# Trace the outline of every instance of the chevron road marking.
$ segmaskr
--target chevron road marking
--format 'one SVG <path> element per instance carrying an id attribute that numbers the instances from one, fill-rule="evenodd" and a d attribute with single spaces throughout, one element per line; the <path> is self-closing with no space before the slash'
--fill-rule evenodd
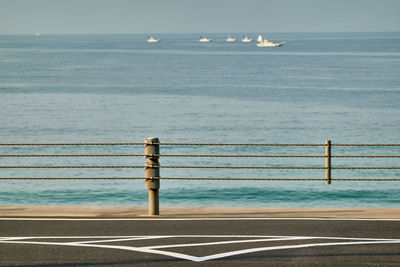
<path id="1" fill-rule="evenodd" d="M 32 237 L 0 237 L 0 244 L 24 244 L 39 245 L 60 246 L 83 247 L 110 249 L 117 249 L 145 253 L 157 254 L 197 262 L 212 260 L 245 254 L 264 251 L 285 250 L 315 247 L 346 246 L 380 244 L 400 244 L 400 239 L 364 238 L 303 236 L 281 236 L 239 235 L 169 235 L 165 236 L 157 235 L 151 235 L 147 236 L 42 236 Z M 209 246 L 230 244 L 285 241 L 292 241 L 295 240 L 303 240 L 307 243 L 311 240 L 341 240 L 341 242 L 313 243 L 309 243 L 292 245 L 266 246 L 237 250 L 200 257 L 164 250 L 170 248 L 204 246 Z M 210 242 L 178 244 L 173 243 L 165 245 L 146 246 L 142 247 L 102 244 L 97 243 L 106 243 L 127 241 L 148 240 L 169 239 L 172 240 L 178 238 L 217 238 L 232 239 L 229 240 Z M 65 242 L 65 239 L 97 239 L 88 241 L 79 241 Z M 58 242 L 34 241 L 43 239 L 62 239 Z M 236 240 L 239 238 L 247 238 L 244 240 Z"/>

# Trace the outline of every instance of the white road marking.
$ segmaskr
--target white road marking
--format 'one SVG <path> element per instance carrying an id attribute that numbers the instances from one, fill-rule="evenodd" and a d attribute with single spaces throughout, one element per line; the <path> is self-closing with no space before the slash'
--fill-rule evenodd
<path id="1" fill-rule="evenodd" d="M 47 242 L 24 241 L 0 241 L 0 243 L 17 244 L 27 244 L 46 245 L 63 246 L 82 247 L 103 248 L 114 249 L 118 249 L 139 252 L 150 253 L 164 255 L 177 258 L 184 259 L 192 261 L 198 261 L 198 257 L 193 256 L 180 253 L 171 252 L 158 250 L 155 250 L 144 248 L 128 246 L 101 245 L 95 244 L 70 243 Z"/>
<path id="2" fill-rule="evenodd" d="M 115 237 L 122 238 L 140 238 L 144 236 L 29 236 L 27 237 L 0 237 L 0 239 L 17 239 L 15 240 L 22 239 L 89 239 L 108 238 L 117 238 Z"/>
<path id="3" fill-rule="evenodd" d="M 312 237 L 308 236 L 287 236 L 265 235 L 169 235 L 165 236 L 157 235 L 148 235 L 144 236 L 39 236 L 17 237 L 0 237 L 0 240 L 12 240 L 35 239 L 95 239 L 110 238 L 115 239 L 118 241 L 124 238 L 140 238 L 147 239 L 170 238 L 301 238 L 305 239 L 309 238 L 318 239 L 345 240 L 355 240 L 366 241 L 370 240 L 379 241 L 396 241 L 400 239 L 376 238 L 369 238 L 347 237 L 337 237 L 315 236 Z M 90 241 L 80 241 L 74 243 L 92 242 Z M 106 241 L 101 240 L 105 243 Z"/>
<path id="4" fill-rule="evenodd" d="M 365 245 L 378 244 L 400 244 L 400 239 L 354 238 L 343 237 L 293 236 L 266 236 L 232 235 L 174 235 L 170 236 L 83 236 L 79 237 L 75 236 L 70 237 L 66 236 L 57 237 L 53 236 L 27 237 L 0 237 L 0 244 L 21 244 L 44 245 L 62 246 L 83 247 L 113 249 L 117 249 L 145 253 L 149 253 L 162 255 L 198 262 L 234 256 L 244 254 L 265 251 L 306 248 L 314 247 L 333 246 Z M 277 241 L 306 240 L 311 239 L 330 240 L 346 240 L 350 242 L 311 243 L 291 245 L 261 247 L 239 250 L 221 253 L 200 257 L 170 251 L 160 250 L 159 249 L 178 247 L 186 247 L 229 244 L 240 243 L 268 242 Z M 244 238 L 256 238 L 256 239 L 221 241 L 201 243 L 176 244 L 140 247 L 130 246 L 92 244 L 95 242 L 113 242 L 157 239 L 162 238 Z M 89 238 L 94 239 L 101 239 L 103 240 L 70 242 L 55 242 L 29 241 L 29 239 L 67 239 L 65 238 L 76 239 L 85 239 Z"/>
<path id="5" fill-rule="evenodd" d="M 303 217 L 295 218 L 289 218 L 281 217 L 283 218 L 275 217 L 262 217 L 256 218 L 252 217 L 244 218 L 231 218 L 233 217 L 225 218 L 160 218 L 156 217 L 152 218 L 14 218 L 10 217 L 8 218 L 0 218 L 0 221 L 63 221 L 231 221 L 254 220 L 291 220 L 330 221 L 400 221 L 400 218 L 383 218 L 379 219 L 375 218 L 301 218 Z"/>
<path id="6" fill-rule="evenodd" d="M 264 242 L 281 241 L 298 240 L 311 239 L 315 239 L 312 237 L 307 238 L 299 237 L 294 237 L 292 238 L 276 238 L 270 239 L 272 238 L 264 239 L 245 240 L 225 241 L 214 242 L 200 243 L 180 244 L 164 245 L 143 247 L 143 248 L 154 249 L 174 248 L 179 247 L 187 247 L 202 246 L 213 245 L 230 244 L 245 243 Z"/>
<path id="7" fill-rule="evenodd" d="M 29 239 L 33 239 L 29 237 L 0 237 L 0 241 L 9 241 L 20 240 Z"/>
<path id="8" fill-rule="evenodd" d="M 325 243 L 316 243 L 296 245 L 286 246 L 265 247 L 240 250 L 217 254 L 201 257 L 196 260 L 197 262 L 223 258 L 237 255 L 251 253 L 256 252 L 276 250 L 290 249 L 307 248 L 313 247 L 334 246 L 356 245 L 360 245 L 383 244 L 400 244 L 400 240 L 395 241 L 383 241 L 361 242 L 347 242 Z"/>
<path id="9" fill-rule="evenodd" d="M 86 241 L 74 242 L 68 242 L 70 243 L 77 244 L 81 244 L 100 243 L 115 242 L 130 241 L 143 240 L 152 239 L 156 239 L 169 238 L 172 236 L 151 236 L 149 237 L 143 237 L 125 238 L 110 239 L 100 240 Z"/>

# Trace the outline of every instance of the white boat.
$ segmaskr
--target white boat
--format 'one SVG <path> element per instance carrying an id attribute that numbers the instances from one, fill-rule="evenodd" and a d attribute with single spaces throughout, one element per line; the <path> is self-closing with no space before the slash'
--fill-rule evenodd
<path id="1" fill-rule="evenodd" d="M 257 39 L 257 46 L 260 47 L 279 47 L 285 44 L 285 42 L 276 43 L 268 41 L 267 39 L 263 39 L 263 38 L 260 34 Z"/>
<path id="2" fill-rule="evenodd" d="M 228 36 L 226 40 L 226 42 L 235 42 L 236 40 L 236 38 L 234 38 L 229 35 Z"/>
<path id="3" fill-rule="evenodd" d="M 162 41 L 159 39 L 155 39 L 154 37 L 150 36 L 149 37 L 147 40 L 147 42 L 152 43 L 156 43 Z"/>
<path id="4" fill-rule="evenodd" d="M 212 41 L 212 39 L 205 37 L 201 37 L 199 40 L 199 42 L 205 42 L 203 43 L 210 42 Z"/>
<path id="5" fill-rule="evenodd" d="M 37 36 L 40 36 L 40 33 L 36 33 L 33 35 Z"/>
<path id="6" fill-rule="evenodd" d="M 240 41 L 245 43 L 252 42 L 253 39 L 247 37 L 247 35 L 245 36 L 244 37 L 244 38 Z"/>

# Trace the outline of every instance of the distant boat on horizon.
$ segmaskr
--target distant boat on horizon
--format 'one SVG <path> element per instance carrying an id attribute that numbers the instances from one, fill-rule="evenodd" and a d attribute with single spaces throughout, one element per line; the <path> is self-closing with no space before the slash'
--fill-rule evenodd
<path id="1" fill-rule="evenodd" d="M 229 35 L 228 36 L 226 40 L 226 42 L 235 42 L 236 40 L 236 38 L 234 38 Z"/>
<path id="2" fill-rule="evenodd" d="M 199 40 L 199 42 L 210 42 L 213 40 L 211 39 L 206 37 L 202 37 L 202 35 Z"/>
<path id="3" fill-rule="evenodd" d="M 245 43 L 252 42 L 253 39 L 252 38 L 248 38 L 246 34 L 243 39 L 240 41 Z"/>
<path id="4" fill-rule="evenodd" d="M 156 43 L 162 41 L 159 39 L 155 39 L 154 37 L 150 36 L 149 37 L 147 40 L 148 43 Z"/>
<path id="5" fill-rule="evenodd" d="M 37 36 L 40 36 L 40 33 L 36 33 L 33 35 Z"/>
<path id="6" fill-rule="evenodd" d="M 258 35 L 257 42 L 258 42 L 257 45 L 259 47 L 279 47 L 284 45 L 286 43 L 284 42 L 276 43 L 268 41 L 267 39 L 263 39 L 262 35 Z"/>

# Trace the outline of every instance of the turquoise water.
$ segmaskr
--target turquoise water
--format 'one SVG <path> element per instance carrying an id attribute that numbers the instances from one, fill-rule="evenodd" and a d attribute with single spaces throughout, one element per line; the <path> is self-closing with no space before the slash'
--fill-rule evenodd
<path id="1" fill-rule="evenodd" d="M 334 143 L 400 143 L 400 33 L 275 33 L 266 35 L 271 41 L 286 41 L 285 46 L 278 48 L 258 48 L 254 44 L 226 43 L 224 34 L 210 35 L 214 42 L 204 44 L 198 42 L 198 34 L 160 35 L 161 43 L 147 44 L 145 35 L 86 35 L 0 36 L 0 143 L 29 142 L 140 142 L 150 136 L 158 136 L 162 142 L 265 143 L 324 143 L 328 138 Z M 179 181 L 164 180 L 161 185 L 160 194 L 161 205 L 178 206 L 184 205 L 233 206 L 365 206 L 398 207 L 400 203 L 400 182 L 345 182 L 335 181 L 330 185 L 313 181 L 296 182 L 214 181 Z M 147 205 L 147 192 L 142 181 L 85 181 L 0 181 L 0 205 L 22 204 L 41 205 Z M 324 158 L 256 158 L 164 158 L 160 162 L 165 165 L 297 166 L 324 166 Z M 172 177 L 255 177 L 324 178 L 324 170 L 243 170 L 161 169 L 161 176 Z M 296 154 L 323 155 L 324 147 L 164 147 L 160 151 L 165 154 Z M 114 177 L 143 176 L 143 169 L 0 169 L 0 177 L 68 177 L 107 176 Z M 143 165 L 144 158 L 0 158 L 0 165 Z M 65 147 L 0 147 L 1 154 L 133 153 L 143 154 L 143 146 L 93 147 Z M 399 170 L 332 170 L 332 178 L 400 178 Z M 400 155 L 399 148 L 381 148 L 333 147 L 333 153 L 337 155 Z M 400 166 L 397 158 L 374 159 L 344 159 L 333 158 L 333 166 Z"/>

